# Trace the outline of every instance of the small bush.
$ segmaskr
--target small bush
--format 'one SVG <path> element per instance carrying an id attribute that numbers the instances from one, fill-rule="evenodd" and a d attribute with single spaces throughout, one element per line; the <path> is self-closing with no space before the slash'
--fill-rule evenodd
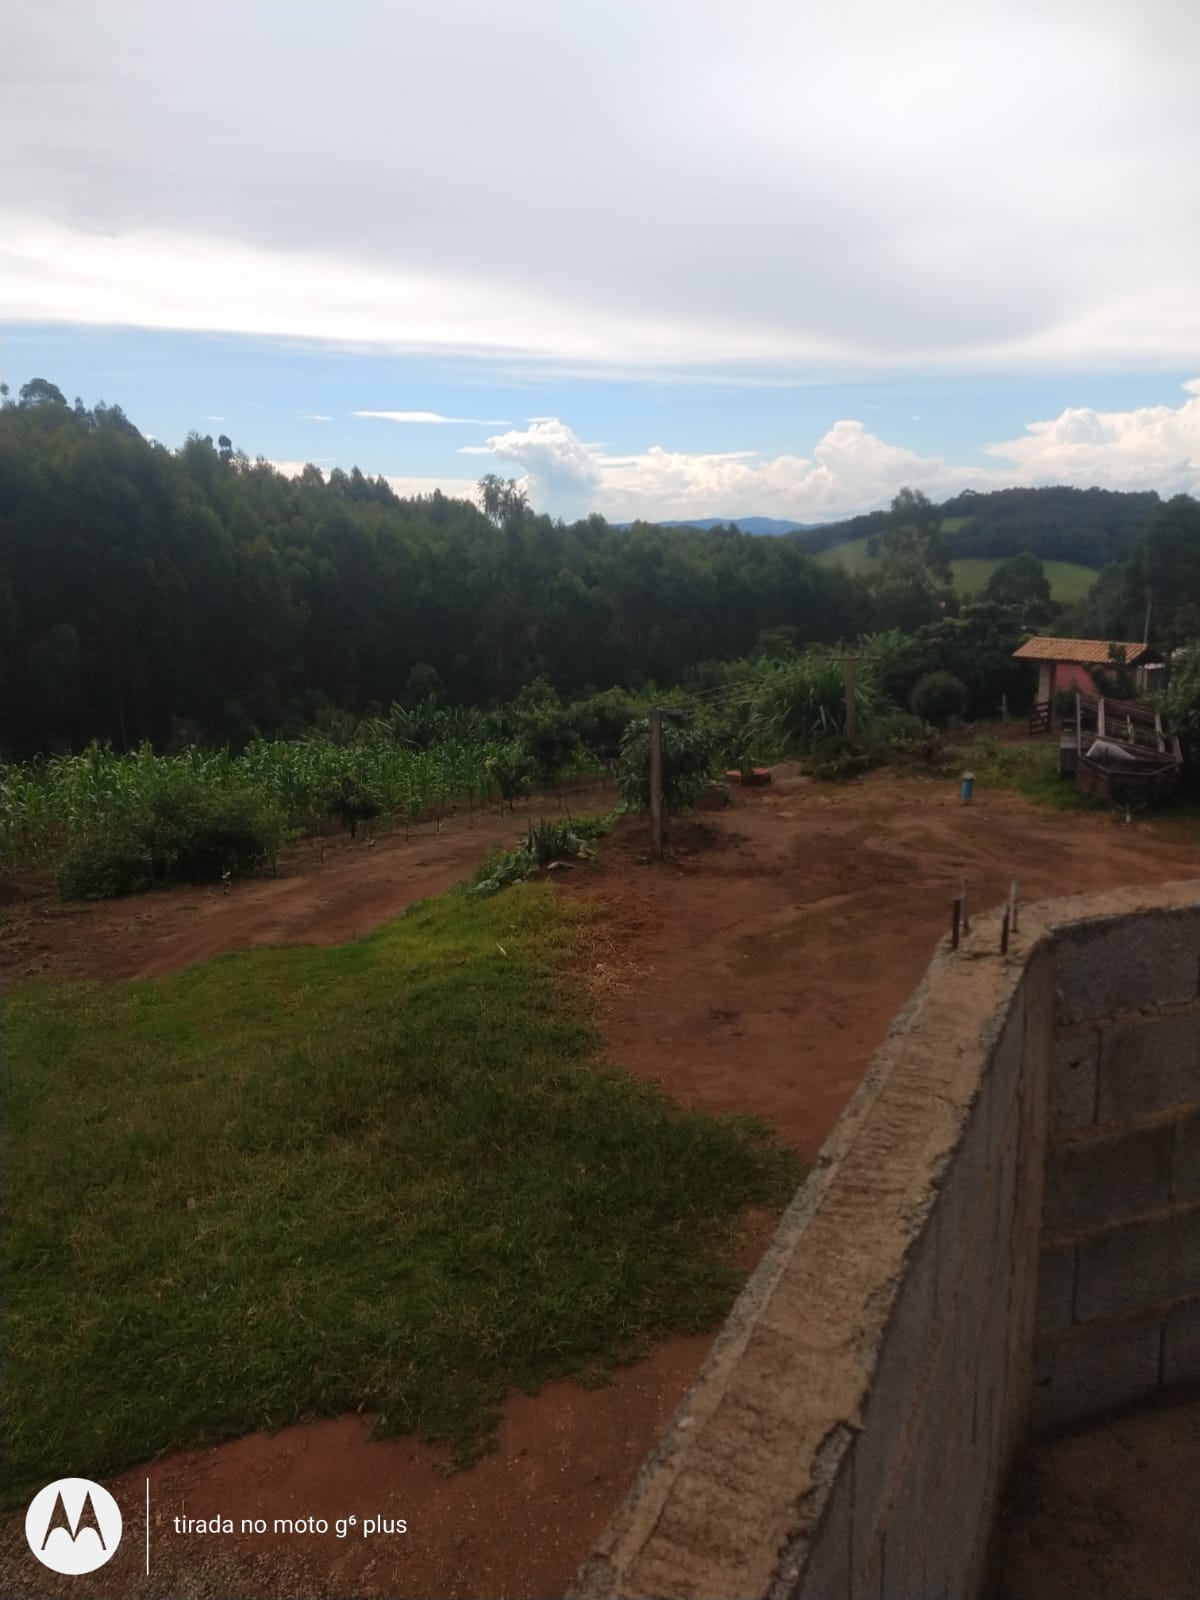
<path id="1" fill-rule="evenodd" d="M 213 789 L 191 775 L 182 775 L 163 787 L 120 824 L 85 836 L 61 861 L 57 875 L 58 892 L 65 899 L 98 899 L 138 892 L 169 881 L 205 882 L 254 871 L 273 857 L 286 834 L 282 814 L 256 791 Z"/>
<path id="2" fill-rule="evenodd" d="M 1189 784 L 1193 789 L 1200 790 L 1200 646 L 1191 648 L 1173 663 L 1170 684 L 1166 694 L 1164 706 L 1171 727 L 1180 740 Z"/>
<path id="3" fill-rule="evenodd" d="M 502 800 L 512 809 L 514 800 L 530 790 L 534 773 L 533 760 L 518 740 L 509 740 L 499 745 L 485 763 L 490 775 L 500 792 Z"/>
<path id="4" fill-rule="evenodd" d="M 846 725 L 846 666 L 839 658 L 812 654 L 772 667 L 762 676 L 745 734 L 760 750 L 804 756 L 815 755 L 822 760 L 836 741 L 844 742 Z M 856 691 L 857 729 L 860 736 L 866 732 L 880 708 L 873 660 L 860 663 Z"/>
<path id="5" fill-rule="evenodd" d="M 360 822 L 372 820 L 380 815 L 381 806 L 377 797 L 369 787 L 353 773 L 345 772 L 330 792 L 327 803 L 330 814 L 338 818 L 354 839 Z"/>
<path id="6" fill-rule="evenodd" d="M 599 836 L 609 828 L 608 818 L 548 821 L 543 819 L 530 825 L 525 839 L 515 850 L 491 852 L 475 875 L 472 892 L 481 895 L 489 895 L 527 878 L 536 870 L 554 861 L 590 857 L 594 854 L 585 841 Z"/>
<path id="7" fill-rule="evenodd" d="M 523 848 L 536 866 L 544 866 L 555 860 L 569 859 L 590 853 L 581 836 L 574 830 L 574 824 L 567 820 L 548 822 L 543 819 L 536 824 L 530 824 Z"/>
<path id="8" fill-rule="evenodd" d="M 825 737 L 813 740 L 804 761 L 804 770 L 808 776 L 825 781 L 842 781 L 858 776 L 874 767 L 884 764 L 886 757 L 884 747 L 873 741 L 866 745 L 849 742 L 842 733 L 832 733 Z"/>
<path id="9" fill-rule="evenodd" d="M 663 754 L 663 811 L 669 815 L 695 806 L 708 790 L 711 772 L 715 762 L 717 738 L 712 728 L 685 726 L 664 718 L 662 738 Z M 647 811 L 650 803 L 650 747 L 648 718 L 639 718 L 630 723 L 622 740 L 618 784 L 624 808 L 629 811 Z"/>
<path id="10" fill-rule="evenodd" d="M 916 769 L 932 773 L 950 770 L 953 752 L 948 749 L 944 736 L 938 729 L 914 715 L 897 712 L 881 721 L 877 729 L 877 736 L 886 747 L 888 763 L 899 767 Z"/>
<path id="11" fill-rule="evenodd" d="M 192 834 L 180 841 L 171 870 L 172 876 L 195 882 L 215 881 L 226 874 L 237 876 L 259 869 L 274 857 L 285 834 L 282 814 L 254 791 L 217 791 L 209 796 Z"/>
<path id="12" fill-rule="evenodd" d="M 967 703 L 967 688 L 961 680 L 949 673 L 940 671 L 925 674 L 913 688 L 910 701 L 913 712 L 924 721 L 939 727 L 947 725 L 954 717 L 960 719 L 965 715 Z"/>
<path id="13" fill-rule="evenodd" d="M 142 891 L 153 886 L 155 880 L 154 863 L 150 850 L 141 839 L 132 834 L 110 832 L 80 839 L 72 846 L 59 865 L 56 877 L 57 890 L 63 899 L 99 900 Z"/>

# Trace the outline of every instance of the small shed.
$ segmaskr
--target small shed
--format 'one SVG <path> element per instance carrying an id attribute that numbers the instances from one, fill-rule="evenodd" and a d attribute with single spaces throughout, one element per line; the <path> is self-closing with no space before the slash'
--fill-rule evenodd
<path id="1" fill-rule="evenodd" d="M 1096 668 L 1108 668 L 1111 664 L 1111 652 L 1115 645 L 1124 651 L 1125 664 L 1137 670 L 1139 688 L 1144 689 L 1149 686 L 1153 672 L 1161 667 L 1163 658 L 1144 643 L 1049 637 L 1033 637 L 1014 652 L 1014 658 L 1038 663 L 1039 675 L 1036 702 L 1038 710 L 1044 707 L 1047 727 L 1056 691 L 1071 690 L 1094 697 L 1098 691 L 1091 672 Z"/>

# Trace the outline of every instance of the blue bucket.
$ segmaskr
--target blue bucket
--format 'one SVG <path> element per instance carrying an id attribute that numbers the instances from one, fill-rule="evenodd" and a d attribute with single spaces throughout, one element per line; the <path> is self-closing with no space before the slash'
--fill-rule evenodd
<path id="1" fill-rule="evenodd" d="M 961 781 L 961 798 L 963 803 L 968 803 L 972 800 L 975 780 L 973 773 L 968 772 L 964 772 Z"/>

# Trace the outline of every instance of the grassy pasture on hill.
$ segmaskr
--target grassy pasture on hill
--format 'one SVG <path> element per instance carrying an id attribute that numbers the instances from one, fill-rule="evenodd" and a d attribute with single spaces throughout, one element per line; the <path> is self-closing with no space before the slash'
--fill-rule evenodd
<path id="1" fill-rule="evenodd" d="M 157 1452 L 361 1407 L 376 1414 L 378 1430 L 449 1440 L 460 1461 L 482 1447 L 504 1394 L 571 1372 L 594 1378 L 666 1331 L 710 1328 L 728 1309 L 740 1278 L 724 1262 L 740 1207 L 784 1204 L 798 1177 L 796 1161 L 746 1121 L 719 1121 L 675 1107 L 653 1088 L 606 1070 L 565 973 L 589 916 L 544 885 L 523 885 L 487 901 L 461 891 L 423 903 L 367 939 L 334 949 L 278 948 L 227 956 L 167 978 L 104 986 L 23 984 L 8 994 L 5 1143 L 4 1326 L 6 1500 L 64 1473 L 103 1474 Z"/>
<path id="2" fill-rule="evenodd" d="M 1049 560 L 1042 563 L 1055 600 L 1064 603 L 1084 598 L 1097 576 L 1095 570 L 1073 563 Z M 1000 558 L 970 557 L 955 559 L 951 563 L 955 588 L 961 594 L 982 592 L 991 575 L 1002 562 Z M 877 563 L 867 552 L 867 539 L 863 537 L 839 544 L 819 554 L 818 559 L 824 565 L 841 564 L 852 573 L 869 573 Z M 954 531 L 948 521 L 944 526 L 949 533 Z"/>

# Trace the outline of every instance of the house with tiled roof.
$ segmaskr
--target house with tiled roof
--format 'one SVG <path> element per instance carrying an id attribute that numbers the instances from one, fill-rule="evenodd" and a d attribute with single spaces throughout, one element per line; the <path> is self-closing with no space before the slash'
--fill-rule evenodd
<path id="1" fill-rule="evenodd" d="M 1144 688 L 1152 681 L 1151 675 L 1162 666 L 1163 658 L 1145 643 L 1049 637 L 1033 637 L 1014 652 L 1014 658 L 1037 663 L 1040 669 L 1036 701 L 1039 705 L 1052 704 L 1055 694 L 1062 690 L 1073 690 L 1094 696 L 1098 689 L 1092 676 L 1092 669 L 1110 666 L 1114 648 L 1123 650 L 1125 665 L 1137 669 L 1139 687 Z"/>

